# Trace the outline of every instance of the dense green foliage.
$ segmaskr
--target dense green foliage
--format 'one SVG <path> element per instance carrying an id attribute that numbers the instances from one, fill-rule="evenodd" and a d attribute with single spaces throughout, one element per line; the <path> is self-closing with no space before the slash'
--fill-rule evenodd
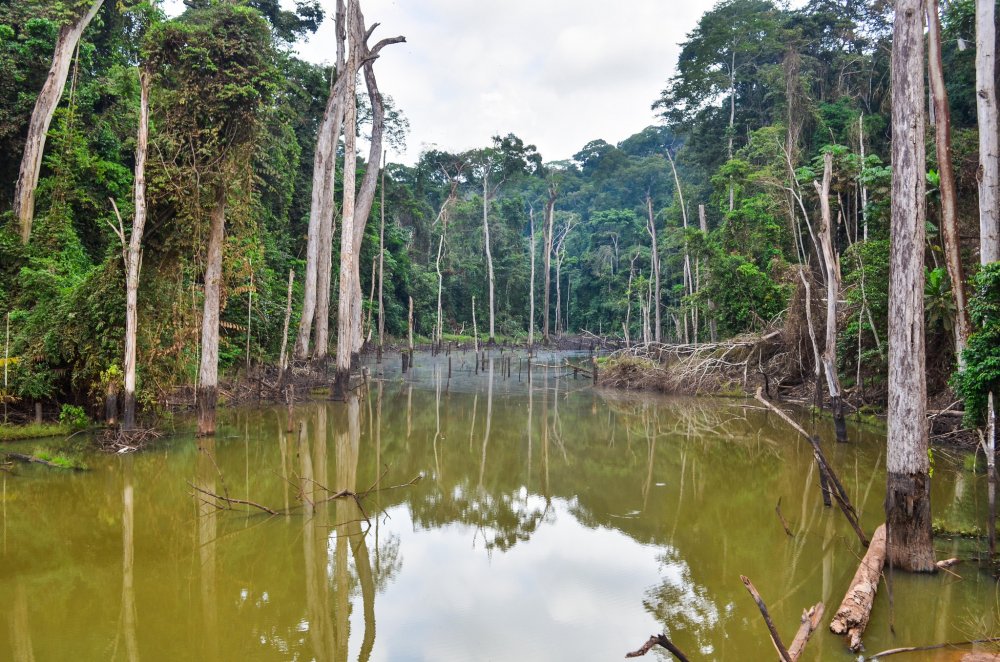
<path id="1" fill-rule="evenodd" d="M 488 289 L 482 214 L 485 193 L 495 271 L 498 333 L 523 337 L 529 320 L 531 220 L 534 225 L 536 326 L 542 328 L 546 206 L 554 198 L 550 317 L 552 332 L 581 331 L 642 338 L 644 305 L 662 306 L 664 340 L 705 341 L 711 323 L 723 338 L 802 318 L 800 272 L 812 279 L 816 329 L 822 324 L 820 262 L 815 240 L 820 204 L 812 183 L 822 177 L 823 153 L 834 155 L 831 203 L 844 286 L 839 351 L 843 375 L 884 390 L 888 274 L 890 2 L 811 0 L 795 11 L 770 0 L 722 0 L 700 20 L 683 44 L 675 72 L 652 107 L 662 121 L 614 145 L 596 138 L 567 160 L 549 162 L 521 137 L 508 134 L 465 154 L 427 150 L 414 165 L 389 164 L 386 174 L 385 326 L 391 337 L 405 334 L 408 297 L 415 299 L 416 333 L 430 338 L 437 320 L 437 258 L 441 235 L 444 332 L 471 334 L 473 296 L 481 333 L 487 318 Z M 296 59 L 290 46 L 325 20 L 318 1 L 299 0 L 292 9 L 273 0 L 187 0 L 185 14 L 169 20 L 151 3 L 106 2 L 85 35 L 48 137 L 31 242 L 22 247 L 9 211 L 0 216 L 0 314 L 9 313 L 13 362 L 8 399 L 96 402 L 123 359 L 124 275 L 111 198 L 128 224 L 131 215 L 139 66 L 153 77 L 148 224 L 140 289 L 140 396 L 148 406 L 173 386 L 193 383 L 197 360 L 207 213 L 221 186 L 227 199 L 221 358 L 224 370 L 275 359 L 280 345 L 288 271 L 303 272 L 316 133 L 329 89 L 330 70 Z M 81 3 L 18 0 L 0 5 L 0 209 L 8 210 L 33 101 L 44 80 L 58 31 Z M 978 230 L 975 205 L 976 153 L 972 0 L 958 0 L 944 10 L 945 66 L 951 100 L 964 248 L 971 253 Z M 938 233 L 929 232 L 928 330 L 944 375 L 950 372 L 953 325 Z M 378 195 L 360 254 L 366 325 L 375 325 L 368 294 L 378 250 Z M 390 135 L 400 141 L 406 121 L 389 101 Z M 653 249 L 662 261 L 660 302 L 653 302 Z M 807 375 L 813 358 L 800 340 L 795 361 Z M 293 297 L 293 329 L 303 297 L 298 277 Z M 931 190 L 928 219 L 936 226 L 938 199 Z M 658 244 L 651 246 L 649 221 L 657 227 Z M 697 210 L 705 207 L 704 232 Z"/>

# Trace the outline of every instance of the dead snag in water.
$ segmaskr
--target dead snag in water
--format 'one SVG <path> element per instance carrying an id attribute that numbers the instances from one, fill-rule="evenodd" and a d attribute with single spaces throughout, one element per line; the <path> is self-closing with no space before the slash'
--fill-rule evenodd
<path id="1" fill-rule="evenodd" d="M 84 471 L 83 467 L 72 465 L 63 465 L 31 455 L 10 452 L 5 454 L 8 460 L 15 460 L 24 463 L 30 464 L 32 463 L 39 464 L 56 469 L 67 469 L 77 471 Z"/>
<path id="2" fill-rule="evenodd" d="M 747 576 L 740 575 L 740 579 L 756 603 L 759 609 L 767 627 L 773 644 L 779 655 L 784 662 L 792 662 L 792 659 L 787 648 L 783 644 L 762 598 Z"/>
<path id="3" fill-rule="evenodd" d="M 635 651 L 627 653 L 624 657 L 629 658 L 641 657 L 647 654 L 654 646 L 659 645 L 667 649 L 680 662 L 689 662 L 688 658 L 662 633 L 657 635 L 651 635 L 645 644 Z"/>
<path id="4" fill-rule="evenodd" d="M 886 528 L 884 524 L 876 529 L 871 544 L 861 562 L 842 603 L 830 625 L 832 633 L 848 635 L 850 651 L 859 652 L 862 647 L 861 638 L 869 621 L 871 611 L 886 556 Z"/>
<path id="5" fill-rule="evenodd" d="M 825 502 L 828 494 L 832 495 L 836 501 L 857 535 L 863 546 L 868 547 L 870 542 L 860 526 L 857 513 L 850 501 L 842 484 L 823 453 L 818 438 L 810 435 L 789 416 L 764 397 L 762 393 L 762 389 L 758 387 L 755 398 L 808 440 L 813 448 L 815 458 L 820 471 L 821 483 Z M 826 485 L 823 485 L 824 477 Z"/>
<path id="6" fill-rule="evenodd" d="M 801 619 L 801 625 L 794 638 L 788 652 L 793 662 L 796 662 L 801 656 L 813 632 L 818 628 L 823 616 L 825 607 L 823 603 L 819 602 L 808 610 L 804 610 Z"/>
<path id="7" fill-rule="evenodd" d="M 278 511 L 272 509 L 268 507 L 251 501 L 232 498 L 220 495 L 198 487 L 188 481 L 190 487 L 198 492 L 207 496 L 226 503 L 231 507 L 233 504 L 250 506 L 259 509 L 272 515 L 279 515 Z"/>

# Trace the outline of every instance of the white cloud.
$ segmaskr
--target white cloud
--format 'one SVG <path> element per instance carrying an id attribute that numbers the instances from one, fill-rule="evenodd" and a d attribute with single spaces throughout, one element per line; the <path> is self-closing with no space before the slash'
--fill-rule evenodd
<path id="1" fill-rule="evenodd" d="M 392 96 L 412 124 L 407 153 L 392 158 L 413 163 L 425 144 L 456 151 L 486 145 L 493 134 L 512 132 L 536 146 L 546 160 L 566 159 L 595 137 L 615 143 L 657 121 L 650 108 L 674 70 L 681 42 L 716 0 L 621 0 L 615 4 L 603 0 L 361 0 L 367 23 L 382 23 L 374 38 L 404 34 L 408 43 L 387 47 L 375 68 L 381 91 Z M 302 58 L 318 63 L 334 61 L 333 0 L 322 0 L 328 16 L 318 33 L 297 47 Z"/>
<path id="2" fill-rule="evenodd" d="M 460 150 L 485 145 L 493 134 L 512 132 L 537 147 L 546 160 L 568 158 L 589 141 L 599 137 L 615 143 L 656 121 L 650 107 L 674 69 L 680 43 L 714 1 L 623 0 L 610 4 L 603 0 L 362 0 L 367 23 L 381 22 L 375 37 L 403 34 L 408 43 L 386 48 L 375 69 L 383 92 L 392 96 L 411 122 L 407 154 L 394 157 L 411 163 L 426 144 L 434 144 L 443 149 Z M 330 16 L 316 36 L 297 47 L 302 57 L 316 63 L 333 60 L 332 0 L 324 0 Z"/>

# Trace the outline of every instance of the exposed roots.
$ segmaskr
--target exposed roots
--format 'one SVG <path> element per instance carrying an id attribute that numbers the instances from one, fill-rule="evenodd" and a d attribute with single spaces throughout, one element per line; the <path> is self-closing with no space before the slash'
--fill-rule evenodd
<path id="1" fill-rule="evenodd" d="M 96 438 L 96 443 L 99 449 L 106 452 L 121 453 L 135 452 L 144 448 L 162 437 L 163 433 L 153 428 L 139 428 L 126 431 L 120 428 L 109 428 Z"/>

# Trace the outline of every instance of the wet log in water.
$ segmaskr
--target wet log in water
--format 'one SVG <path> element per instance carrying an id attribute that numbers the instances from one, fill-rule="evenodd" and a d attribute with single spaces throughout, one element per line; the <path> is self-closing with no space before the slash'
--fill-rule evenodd
<path id="1" fill-rule="evenodd" d="M 870 658 L 873 659 L 880 659 L 887 656 L 903 653 L 912 652 L 917 652 L 959 647 L 1000 642 L 1000 637 L 993 637 L 980 639 L 923 646 L 895 648 L 879 652 Z M 962 662 L 986 662 L 992 660 L 1000 660 L 1000 655 L 994 653 L 976 652 L 971 652 L 960 658 Z"/>
<path id="2" fill-rule="evenodd" d="M 869 621 L 871 611 L 886 556 L 886 528 L 883 523 L 875 532 L 867 552 L 862 560 L 843 601 L 830 625 L 830 630 L 836 634 L 847 634 L 850 651 L 859 652 L 862 646 L 861 638 Z"/>
<path id="3" fill-rule="evenodd" d="M 788 650 L 792 662 L 796 662 L 801 656 L 812 634 L 818 627 L 824 613 L 824 604 L 819 602 L 808 610 L 803 611 L 800 627 L 795 636 Z"/>

